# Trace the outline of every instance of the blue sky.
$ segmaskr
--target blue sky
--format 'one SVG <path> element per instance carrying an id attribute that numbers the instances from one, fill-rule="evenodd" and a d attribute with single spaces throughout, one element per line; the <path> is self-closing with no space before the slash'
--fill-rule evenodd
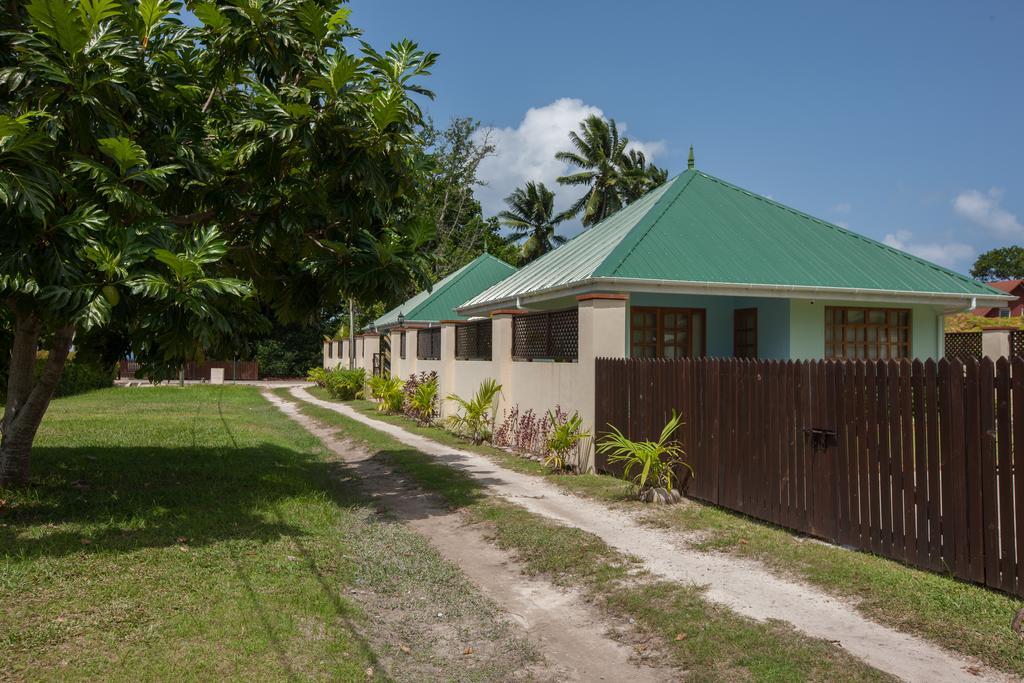
<path id="1" fill-rule="evenodd" d="M 979 252 L 995 246 L 1024 243 L 1024 39 L 1024 3 L 1018 1 L 924 2 L 622 2 L 557 0 L 506 2 L 353 0 L 351 20 L 377 48 L 405 36 L 442 55 L 429 84 L 438 96 L 426 109 L 438 123 L 469 114 L 489 126 L 500 153 L 481 169 L 490 185 L 479 194 L 487 212 L 500 210 L 500 197 L 532 177 L 552 182 L 562 169 L 549 158 L 581 115 L 597 110 L 625 125 L 628 136 L 674 174 L 685 168 L 688 146 L 694 143 L 698 168 L 753 191 L 965 272 Z M 572 196 L 562 189 L 559 204 L 566 205 Z"/>

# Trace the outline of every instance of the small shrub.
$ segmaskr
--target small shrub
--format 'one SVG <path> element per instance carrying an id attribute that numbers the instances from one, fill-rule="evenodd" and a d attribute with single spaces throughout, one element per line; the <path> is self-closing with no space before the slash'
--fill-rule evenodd
<path id="1" fill-rule="evenodd" d="M 339 367 L 326 372 L 323 385 L 333 398 L 346 401 L 361 398 L 363 394 L 363 388 L 366 383 L 366 373 L 364 368 L 354 368 L 352 369 Z"/>
<path id="2" fill-rule="evenodd" d="M 449 426 L 455 432 L 471 439 L 475 444 L 479 444 L 491 436 L 493 427 L 495 403 L 501 392 L 501 385 L 491 378 L 483 381 L 472 399 L 468 400 L 451 393 L 446 399 L 457 403 L 461 409 L 459 413 L 449 417 Z"/>
<path id="3" fill-rule="evenodd" d="M 436 414 L 436 409 L 438 394 L 438 382 L 436 373 L 431 372 L 428 377 L 419 379 L 416 383 L 411 396 L 407 395 L 405 404 L 407 413 L 421 424 L 429 424 Z M 408 388 L 408 381 L 406 387 Z"/>
<path id="4" fill-rule="evenodd" d="M 679 466 L 685 467 L 693 475 L 693 468 L 682 460 L 684 454 L 680 444 L 671 438 L 681 424 L 681 417 L 674 412 L 662 431 L 658 441 L 633 441 L 627 438 L 616 428 L 610 425 L 611 432 L 601 439 L 597 447 L 599 452 L 607 454 L 609 463 L 620 463 L 624 466 L 623 477 L 633 485 L 641 497 L 650 489 L 664 488 L 667 493 L 674 489 L 674 467 Z"/>
<path id="5" fill-rule="evenodd" d="M 565 417 L 559 409 L 558 412 L 549 410 L 547 415 L 551 429 L 546 443 L 547 449 L 547 454 L 544 465 L 557 472 L 567 471 L 568 467 L 568 458 L 576 451 L 581 440 L 589 438 L 590 434 L 582 429 L 582 419 L 576 411 L 571 417 Z M 573 465 L 578 467 L 578 462 Z"/>
<path id="6" fill-rule="evenodd" d="M 309 370 L 306 377 L 307 381 L 314 383 L 317 386 L 323 388 L 326 386 L 327 376 L 329 372 L 327 369 L 320 367 L 314 367 Z"/>
<path id="7" fill-rule="evenodd" d="M 403 401 L 403 381 L 397 377 L 372 376 L 368 382 L 372 397 L 377 401 L 377 408 L 379 412 L 394 413 L 401 412 Z"/>
<path id="8" fill-rule="evenodd" d="M 68 357 L 55 391 L 55 396 L 69 396 L 97 389 L 113 386 L 117 373 L 117 364 L 107 365 L 98 360 L 79 357 L 73 352 Z M 48 353 L 44 351 L 37 354 L 34 372 L 36 379 L 42 375 L 48 358 Z M 0 399 L 5 399 L 8 377 L 4 373 L 0 378 Z"/>
<path id="9" fill-rule="evenodd" d="M 436 404 L 438 380 L 437 372 L 431 371 L 417 374 L 411 374 L 404 384 L 403 389 L 403 410 L 406 415 L 420 422 L 429 422 L 436 412 L 436 405 L 432 403 L 429 407 L 422 402 L 430 392 L 430 389 L 424 389 L 420 399 L 421 404 L 417 405 L 415 400 L 421 386 L 425 384 L 434 384 L 433 400 Z"/>
<path id="10" fill-rule="evenodd" d="M 550 427 L 549 421 L 538 418 L 531 408 L 521 413 L 517 403 L 507 414 L 501 425 L 494 433 L 493 442 L 497 445 L 509 448 L 521 453 L 528 453 L 540 456 L 546 455 L 546 448 Z M 555 410 L 556 415 L 565 417 L 559 406 Z"/>

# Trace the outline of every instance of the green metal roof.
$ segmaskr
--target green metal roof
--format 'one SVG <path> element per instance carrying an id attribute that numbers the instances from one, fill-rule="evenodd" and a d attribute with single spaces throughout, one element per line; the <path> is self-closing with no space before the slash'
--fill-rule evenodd
<path id="1" fill-rule="evenodd" d="M 435 323 L 443 320 L 466 319 L 454 309 L 465 301 L 516 272 L 515 268 L 495 257 L 485 253 L 438 282 L 429 290 L 424 290 L 389 311 L 374 321 L 373 326 L 381 329 L 397 325 L 399 312 L 403 314 L 406 322 L 423 323 Z"/>
<path id="2" fill-rule="evenodd" d="M 1003 293 L 967 277 L 737 187 L 700 171 L 688 170 L 463 304 L 464 310 L 514 301 L 518 297 L 590 283 L 599 286 L 602 279 L 733 285 L 799 287 L 891 293 L 910 293 L 959 297 L 1006 297 Z"/>

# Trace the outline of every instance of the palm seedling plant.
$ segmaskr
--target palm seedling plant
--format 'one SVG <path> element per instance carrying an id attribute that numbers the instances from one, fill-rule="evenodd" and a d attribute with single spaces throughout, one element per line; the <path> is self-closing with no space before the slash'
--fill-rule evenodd
<path id="1" fill-rule="evenodd" d="M 458 404 L 460 409 L 458 413 L 448 418 L 449 427 L 455 432 L 471 439 L 474 444 L 479 444 L 491 436 L 495 403 L 501 392 L 501 385 L 491 378 L 483 381 L 474 396 L 470 399 L 465 399 L 455 394 L 450 394 L 447 399 Z"/>
<path id="2" fill-rule="evenodd" d="M 546 466 L 557 472 L 562 472 L 568 470 L 568 459 L 571 453 L 576 450 L 581 440 L 589 438 L 590 434 L 582 429 L 582 419 L 576 411 L 571 417 L 565 418 L 564 413 L 559 414 L 549 409 L 548 414 L 550 429 L 546 444 L 548 453 L 544 461 Z"/>
<path id="3" fill-rule="evenodd" d="M 413 417 L 422 425 L 426 425 L 430 423 L 435 415 L 438 391 L 438 382 L 435 375 L 417 384 L 408 400 L 409 409 Z"/>
<path id="4" fill-rule="evenodd" d="M 377 408 L 379 412 L 396 413 L 401 411 L 403 398 L 403 381 L 397 377 L 372 376 L 368 382 L 372 397 L 377 401 Z"/>
<path id="5" fill-rule="evenodd" d="M 598 451 L 607 455 L 609 464 L 619 464 L 623 466 L 622 476 L 633 485 L 639 497 L 644 500 L 661 500 L 669 502 L 675 499 L 673 492 L 679 482 L 675 474 L 675 467 L 683 467 L 693 476 L 693 468 L 683 460 L 684 453 L 680 444 L 672 438 L 681 424 L 681 417 L 674 412 L 664 427 L 658 441 L 634 441 L 627 438 L 616 428 L 610 425 L 611 431 L 600 440 L 597 447 Z"/>

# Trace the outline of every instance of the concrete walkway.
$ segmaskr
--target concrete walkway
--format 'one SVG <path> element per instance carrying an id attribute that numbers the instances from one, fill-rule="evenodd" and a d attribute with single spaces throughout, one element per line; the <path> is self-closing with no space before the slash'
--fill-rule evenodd
<path id="1" fill-rule="evenodd" d="M 808 635 L 835 643 L 872 666 L 907 681 L 1007 681 L 1016 680 L 915 636 L 903 633 L 865 618 L 844 601 L 807 585 L 779 578 L 755 562 L 697 551 L 686 546 L 672 534 L 643 526 L 628 515 L 591 500 L 572 495 L 536 477 L 505 469 L 482 455 L 453 448 L 364 415 L 343 404 L 319 400 L 300 387 L 290 390 L 293 396 L 368 425 L 437 460 L 462 471 L 485 484 L 489 491 L 540 515 L 596 535 L 614 549 L 641 559 L 652 574 L 671 580 L 707 586 L 706 597 L 755 620 L 774 619 L 791 623 L 796 629 Z"/>

